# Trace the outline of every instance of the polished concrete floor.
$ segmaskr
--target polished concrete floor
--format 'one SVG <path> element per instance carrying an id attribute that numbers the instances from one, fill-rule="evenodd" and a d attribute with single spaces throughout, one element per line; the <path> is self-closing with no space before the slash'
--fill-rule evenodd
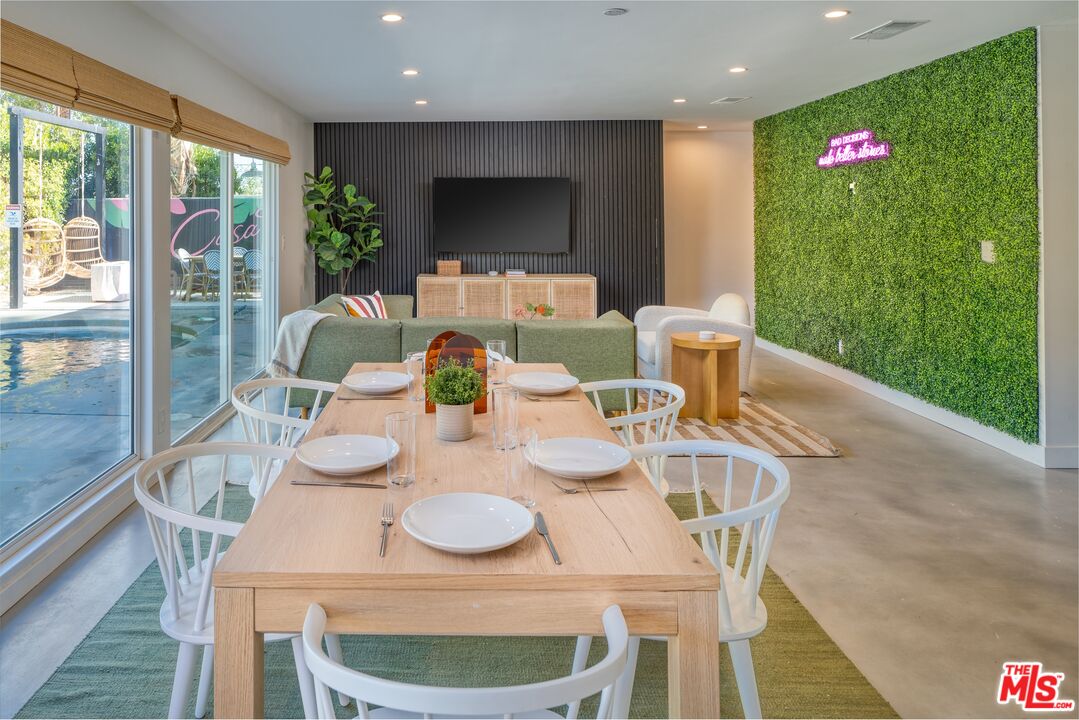
<path id="1" fill-rule="evenodd" d="M 1063 696 L 1075 699 L 1079 659 L 1079 549 L 1079 479 L 1076 472 L 1043 470 L 774 355 L 757 352 L 752 379 L 755 394 L 786 415 L 828 436 L 844 452 L 841 458 L 784 458 L 792 478 L 791 496 L 782 513 L 770 563 L 816 619 L 900 714 L 907 717 L 1014 717 L 1023 714 L 1014 706 L 999 707 L 994 701 L 1001 663 L 1008 660 L 1040 660 L 1048 670 L 1067 674 Z M 141 515 L 129 510 L 33 593 L 0 619 L 0 717 L 10 717 L 52 672 L 152 558 Z M 671 463 L 671 474 L 685 473 L 685 460 Z"/>

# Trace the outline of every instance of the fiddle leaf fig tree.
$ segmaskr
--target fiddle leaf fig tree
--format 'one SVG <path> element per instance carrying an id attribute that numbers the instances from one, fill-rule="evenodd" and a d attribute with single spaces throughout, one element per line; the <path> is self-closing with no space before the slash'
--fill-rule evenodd
<path id="1" fill-rule="evenodd" d="M 339 277 L 339 292 L 345 293 L 350 274 L 361 261 L 374 262 L 377 250 L 383 246 L 381 224 L 373 219 L 383 213 L 375 211 L 376 205 L 365 196 L 359 195 L 354 185 L 348 184 L 338 190 L 331 168 L 326 166 L 317 177 L 310 173 L 305 173 L 304 196 L 303 202 L 309 224 L 306 241 L 313 249 L 319 266 L 327 273 Z"/>

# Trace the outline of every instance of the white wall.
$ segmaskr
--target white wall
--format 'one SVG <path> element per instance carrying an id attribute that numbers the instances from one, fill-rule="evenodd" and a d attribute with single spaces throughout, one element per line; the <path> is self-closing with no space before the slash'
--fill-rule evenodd
<path id="1" fill-rule="evenodd" d="M 1079 303 L 1079 213 L 1076 200 L 1079 195 L 1079 38 L 1079 28 L 1074 21 L 1067 24 L 1044 26 L 1039 29 L 1040 79 L 1042 230 L 1040 319 L 1042 443 L 1045 447 L 1046 464 L 1051 467 L 1076 467 L 1079 462 Z"/>
<path id="2" fill-rule="evenodd" d="M 727 132 L 664 130 L 664 188 L 665 304 L 706 309 L 723 292 L 735 292 L 744 296 L 752 309 L 754 302 L 753 174 L 752 159 L 753 136 L 751 131 Z"/>
<path id="3" fill-rule="evenodd" d="M 307 119 L 258 88 L 138 8 L 132 2 L 34 2 L 4 0 L 3 18 L 71 47 L 95 59 L 289 142 L 292 159 L 280 172 L 281 291 L 280 308 L 283 315 L 313 301 L 312 269 L 304 267 L 309 260 L 303 241 L 306 225 L 302 206 L 299 200 L 303 174 L 313 163 L 313 126 Z M 244 42 L 258 41 L 247 37 Z"/>

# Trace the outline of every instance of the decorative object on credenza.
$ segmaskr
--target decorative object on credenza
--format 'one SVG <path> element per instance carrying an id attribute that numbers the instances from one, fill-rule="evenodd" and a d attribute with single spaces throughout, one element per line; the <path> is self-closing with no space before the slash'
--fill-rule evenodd
<path id="1" fill-rule="evenodd" d="M 544 303 L 534 304 L 530 303 L 526 303 L 516 307 L 514 311 L 514 317 L 518 319 L 534 319 L 538 316 L 541 318 L 553 318 L 556 312 L 555 308 L 548 304 Z"/>
<path id="2" fill-rule="evenodd" d="M 326 166 L 317 177 L 305 171 L 305 177 L 303 202 L 309 224 L 306 241 L 312 248 L 319 266 L 328 274 L 338 276 L 340 293 L 344 295 L 350 274 L 361 261 L 374 262 L 378 248 L 383 246 L 381 225 L 373 219 L 382 213 L 375 211 L 376 205 L 366 197 L 358 194 L 356 186 L 349 184 L 338 190 L 331 168 Z"/>
<path id="3" fill-rule="evenodd" d="M 497 270 L 489 270 L 487 274 L 492 277 L 497 277 L 499 274 Z"/>
<path id="4" fill-rule="evenodd" d="M 460 260 L 436 260 L 437 274 L 440 276 L 458 276 L 462 274 L 462 264 Z"/>
<path id="5" fill-rule="evenodd" d="M 523 277 L 527 275 L 526 271 L 522 269 L 506 269 L 505 273 L 507 277 Z"/>
<path id="6" fill-rule="evenodd" d="M 473 419 L 475 401 L 486 396 L 485 381 L 471 361 L 465 366 L 455 357 L 449 357 L 440 364 L 426 380 L 426 393 L 428 405 L 433 403 L 436 409 L 436 435 L 438 439 L 457 442 L 470 439 L 474 433 Z"/>
<path id="7" fill-rule="evenodd" d="M 442 367 L 452 360 L 464 367 L 471 367 L 479 374 L 482 382 L 482 391 L 479 397 L 475 400 L 474 411 L 477 414 L 485 413 L 487 404 L 488 370 L 487 354 L 483 345 L 477 338 L 451 330 L 447 330 L 430 340 L 426 352 L 424 363 L 425 384 Z M 435 412 L 437 404 L 428 394 L 425 404 L 425 413 Z"/>

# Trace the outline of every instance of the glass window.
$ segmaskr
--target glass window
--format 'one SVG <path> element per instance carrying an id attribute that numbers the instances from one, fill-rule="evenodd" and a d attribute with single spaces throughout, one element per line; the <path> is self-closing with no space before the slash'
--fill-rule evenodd
<path id="1" fill-rule="evenodd" d="M 232 232 L 234 263 L 233 355 L 232 353 L 233 383 L 241 382 L 262 371 L 269 362 L 274 329 L 272 301 L 274 293 L 266 291 L 266 278 L 274 278 L 270 265 L 274 255 L 270 242 L 274 234 L 270 228 L 274 219 L 267 186 L 267 165 L 272 169 L 273 165 L 262 160 L 238 155 L 233 155 L 233 205 Z"/>
<path id="2" fill-rule="evenodd" d="M 228 378 L 226 341 L 228 316 L 226 309 L 227 293 L 223 292 L 222 279 L 231 269 L 223 260 L 223 237 L 228 235 L 228 179 L 227 152 L 172 138 L 170 159 L 172 298 L 170 310 L 171 326 L 171 434 L 174 441 L 195 426 L 227 400 Z"/>
<path id="3" fill-rule="evenodd" d="M 132 126 L 63 108 L 14 94 L 0 93 L 0 187 L 7 204 L 0 242 L 0 544 L 6 543 L 133 453 L 133 403 L 131 278 L 134 246 L 132 215 Z"/>
<path id="4" fill-rule="evenodd" d="M 171 151 L 172 227 L 171 246 L 173 287 L 171 307 L 172 337 L 172 440 L 177 440 L 228 401 L 232 386 L 261 372 L 268 362 L 275 331 L 276 304 L 275 242 L 276 204 L 273 200 L 276 184 L 276 165 L 259 159 L 229 153 L 173 138 Z"/>

